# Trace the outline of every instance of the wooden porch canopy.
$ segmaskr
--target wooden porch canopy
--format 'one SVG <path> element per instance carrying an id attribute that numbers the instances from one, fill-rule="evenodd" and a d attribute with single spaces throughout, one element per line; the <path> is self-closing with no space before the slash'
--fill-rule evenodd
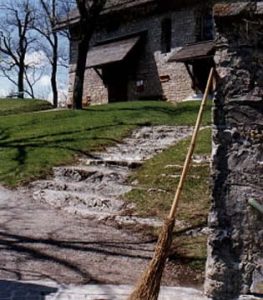
<path id="1" fill-rule="evenodd" d="M 101 44 L 91 48 L 87 56 L 87 61 L 86 68 L 99 68 L 105 65 L 120 62 L 126 59 L 129 54 L 132 50 L 138 43 L 141 37 L 139 34 L 135 36 Z"/>
<path id="2" fill-rule="evenodd" d="M 171 62 L 175 61 L 176 62 L 180 62 L 184 63 L 190 77 L 192 81 L 192 86 L 195 91 L 197 87 L 203 93 L 205 88 L 209 72 L 214 63 L 213 58 L 215 50 L 215 46 L 214 41 L 206 41 L 187 45 L 170 57 L 169 61 Z M 192 65 L 192 68 L 189 66 Z"/>
<path id="3" fill-rule="evenodd" d="M 214 45 L 215 47 L 214 41 L 205 41 L 203 42 L 196 43 L 192 44 L 189 44 L 185 46 L 180 50 L 174 54 L 170 57 L 169 62 L 173 62 L 174 61 L 179 62 L 190 63 L 197 60 L 206 58 L 211 57 L 213 57 L 214 53 Z"/>

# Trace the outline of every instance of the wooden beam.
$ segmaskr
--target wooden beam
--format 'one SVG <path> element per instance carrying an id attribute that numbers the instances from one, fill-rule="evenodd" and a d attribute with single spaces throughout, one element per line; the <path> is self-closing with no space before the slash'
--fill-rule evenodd
<path id="1" fill-rule="evenodd" d="M 196 81 L 195 80 L 194 74 L 192 73 L 190 69 L 189 64 L 185 62 L 186 63 L 184 63 L 188 73 L 193 83 L 194 85 Z"/>
<path id="2" fill-rule="evenodd" d="M 99 72 L 98 68 L 95 67 L 93 68 L 97 74 L 101 79 L 103 82 L 103 76 L 101 72 Z"/>

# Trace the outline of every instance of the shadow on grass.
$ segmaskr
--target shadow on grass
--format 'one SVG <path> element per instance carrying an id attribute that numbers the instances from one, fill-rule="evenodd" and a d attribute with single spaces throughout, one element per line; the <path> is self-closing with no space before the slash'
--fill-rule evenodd
<path id="1" fill-rule="evenodd" d="M 118 124 L 106 125 L 100 126 L 82 129 L 60 132 L 44 134 L 40 134 L 36 136 L 31 136 L 27 138 L 10 139 L 10 135 L 6 131 L 2 130 L 0 134 L 1 134 L 0 139 L 0 147 L 4 147 L 7 148 L 11 146 L 15 146 L 23 144 L 27 144 L 28 145 L 33 144 L 34 146 L 43 143 L 47 144 L 48 141 L 44 140 L 45 141 L 41 141 L 41 139 L 59 137 L 59 139 L 52 142 L 64 142 L 65 140 L 65 136 L 83 133 L 86 132 L 92 132 L 92 131 L 96 132 L 96 130 L 107 129 L 113 128 L 121 126 L 129 126 L 128 124 L 116 123 Z M 119 142 L 119 140 L 116 140 L 112 139 L 113 142 Z M 130 124 L 130 126 L 136 125 L 134 124 Z M 36 144 L 34 144 L 34 141 L 36 141 Z"/>
<path id="2" fill-rule="evenodd" d="M 89 109 L 85 110 L 88 112 L 95 113 L 99 112 L 100 113 L 104 113 L 120 111 L 135 112 L 141 112 L 145 113 L 145 111 L 150 112 L 162 112 L 168 114 L 172 114 L 174 115 L 176 111 L 175 107 L 173 108 L 172 106 L 171 108 L 167 107 L 159 107 L 147 105 L 139 107 L 115 107 L 113 106 L 106 109 L 101 109 L 97 108 L 93 109 Z"/>
<path id="3" fill-rule="evenodd" d="M 200 257 L 196 256 L 187 257 L 176 252 L 177 251 L 172 251 L 174 252 L 169 255 L 169 260 L 174 262 L 175 263 L 179 263 L 182 265 L 188 265 L 195 264 L 200 265 L 201 268 L 205 269 L 205 267 L 206 257 Z"/>
<path id="4" fill-rule="evenodd" d="M 73 162 L 75 156 L 83 156 L 89 158 L 95 158 L 91 152 L 99 150 L 104 150 L 107 146 L 119 143 L 121 139 L 128 135 L 133 128 L 140 126 L 148 126 L 159 123 L 173 123 L 177 116 L 180 118 L 179 123 L 183 123 L 187 118 L 183 116 L 190 116 L 186 123 L 191 123 L 192 116 L 198 110 L 198 106 L 194 103 L 179 105 L 175 107 L 161 102 L 137 103 L 129 103 L 95 107 L 91 107 L 87 110 L 74 112 L 70 111 L 61 113 L 59 112 L 51 112 L 44 115 L 22 117 L 6 119 L 2 124 L 4 128 L 0 133 L 0 147 L 6 157 L 11 157 L 11 161 L 7 161 L 0 170 L 1 181 L 13 185 L 17 182 L 25 183 L 32 178 L 32 173 L 35 178 L 43 177 L 46 174 L 50 174 L 51 169 L 55 160 L 55 165 L 60 165 Z M 45 151 L 41 162 L 42 153 L 41 148 Z M 33 152 L 40 157 L 32 157 Z M 37 173 L 41 169 L 42 174 L 37 175 Z M 60 156 L 58 151 L 63 149 Z M 65 123 L 65 127 L 60 125 Z M 14 180 L 13 175 L 17 176 Z M 44 165 L 43 160 L 47 163 Z"/>
<path id="5" fill-rule="evenodd" d="M 95 143 L 98 149 L 107 145 L 112 145 L 121 141 L 110 137 L 103 137 L 103 133 L 97 136 L 90 136 L 86 133 L 92 132 L 96 132 L 96 130 L 115 130 L 113 129 L 122 125 L 118 124 L 113 124 L 115 125 L 100 126 L 78 130 L 67 131 L 50 134 L 40 134 L 36 136 L 32 136 L 25 138 L 24 137 L 12 139 L 7 130 L 1 130 L 0 135 L 0 149 L 3 151 L 10 151 L 15 150 L 16 152 L 13 156 L 12 160 L 13 164 L 13 167 L 9 167 L 8 170 L 1 172 L 1 177 L 4 178 L 11 174 L 18 176 L 24 171 L 28 164 L 27 160 L 32 157 L 30 157 L 32 149 L 42 149 L 65 150 L 72 153 L 72 158 L 74 154 L 76 155 L 94 159 L 98 158 L 88 150 L 81 149 L 85 147 L 77 145 L 85 142 L 87 145 L 90 141 L 93 146 Z M 63 165 L 63 156 L 61 156 L 60 161 Z M 38 160 L 42 160 L 40 156 Z M 37 174 L 33 175 L 37 178 Z"/>
<path id="6" fill-rule="evenodd" d="M 97 113 L 95 112 L 104 113 L 121 111 L 126 112 L 124 111 L 131 112 L 139 112 L 141 111 L 143 113 L 148 112 L 146 113 L 155 112 L 159 112 L 174 116 L 186 115 L 190 113 L 191 114 L 195 117 L 197 114 L 199 110 L 199 105 L 201 102 L 196 101 L 193 103 L 188 102 L 182 103 L 179 104 L 181 105 L 171 106 L 160 106 L 148 104 L 140 105 L 141 106 L 122 107 L 118 105 L 110 105 L 99 107 L 94 107 L 83 110 L 90 113 Z M 210 102 L 209 102 L 205 110 L 210 112 L 212 103 Z M 160 103 L 162 102 L 157 102 Z"/>

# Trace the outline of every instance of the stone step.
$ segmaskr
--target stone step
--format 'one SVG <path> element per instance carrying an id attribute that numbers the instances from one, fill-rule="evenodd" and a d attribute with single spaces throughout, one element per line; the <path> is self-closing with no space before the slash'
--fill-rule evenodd
<path id="1" fill-rule="evenodd" d="M 102 197 L 96 194 L 76 192 L 61 191 L 49 189 L 43 189 L 41 190 L 36 190 L 33 194 L 33 198 L 37 201 L 46 203 L 58 209 L 64 210 L 68 213 L 84 217 L 95 218 L 100 221 L 103 221 L 111 224 L 126 225 L 145 225 L 153 227 L 161 227 L 164 221 L 154 218 L 144 218 L 132 215 L 134 207 L 132 204 L 127 205 L 124 201 L 118 200 L 111 198 Z"/>
<path id="2" fill-rule="evenodd" d="M 76 210 L 85 212 L 86 215 L 88 211 L 92 214 L 103 213 L 112 214 L 121 211 L 124 206 L 124 201 L 108 198 L 103 198 L 99 195 L 94 194 L 75 192 L 61 191 L 46 189 L 42 190 L 38 190 L 33 193 L 33 198 L 38 201 L 47 203 L 55 208 L 67 210 L 67 212 L 70 207 L 72 212 L 76 211 Z"/>
<path id="3" fill-rule="evenodd" d="M 75 182 L 65 181 L 58 179 L 54 180 L 42 180 L 34 182 L 30 186 L 33 191 L 46 190 L 60 191 L 69 192 L 85 193 L 89 195 L 95 194 L 93 196 L 115 197 L 123 194 L 124 193 L 129 192 L 132 188 L 129 186 L 118 182 L 113 180 L 112 182 L 104 180 L 92 183 L 80 181 L 81 182 Z"/>
<path id="4" fill-rule="evenodd" d="M 56 179 L 63 180 L 67 182 L 79 182 L 84 181 L 93 183 L 105 181 L 105 180 L 110 181 L 119 182 L 123 183 L 126 178 L 127 178 L 128 170 L 121 168 L 109 168 L 102 166 L 78 166 L 62 167 L 54 168 L 54 176 Z"/>
<path id="5" fill-rule="evenodd" d="M 97 171 L 88 167 L 82 166 L 81 167 L 75 166 L 65 166 L 63 167 L 57 167 L 53 169 L 55 178 L 62 178 L 65 180 L 79 182 L 79 181 L 83 181 L 95 174 Z"/>
<path id="6" fill-rule="evenodd" d="M 32 184 L 33 197 L 38 201 L 45 202 L 59 209 L 84 216 L 93 216 L 97 215 L 99 219 L 116 222 L 121 225 L 125 224 L 129 225 L 138 224 L 152 224 L 158 228 L 161 224 L 159 220 L 145 219 L 134 216 L 134 205 L 129 205 L 120 200 L 121 196 L 130 191 L 132 187 L 126 184 L 129 175 L 133 169 L 141 166 L 144 160 L 149 158 L 164 149 L 189 135 L 192 130 L 190 127 L 156 126 L 158 127 L 144 127 L 136 129 L 129 138 L 124 139 L 122 143 L 108 148 L 104 153 L 94 153 L 93 158 L 88 160 L 83 158 L 79 160 L 78 165 L 58 167 L 54 168 L 54 176 L 52 180 L 39 181 Z"/>
<path id="7" fill-rule="evenodd" d="M 142 161 L 124 160 L 116 160 L 100 159 L 96 159 L 94 160 L 88 160 L 87 159 L 86 164 L 93 166 L 100 166 L 98 165 L 107 166 L 115 166 L 126 167 L 130 169 L 134 169 L 139 167 L 142 166 L 143 162 Z"/>

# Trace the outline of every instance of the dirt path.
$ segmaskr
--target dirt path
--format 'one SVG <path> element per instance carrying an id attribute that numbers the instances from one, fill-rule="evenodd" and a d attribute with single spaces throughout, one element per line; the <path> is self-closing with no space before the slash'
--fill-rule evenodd
<path id="1" fill-rule="evenodd" d="M 140 271 L 151 254 L 153 246 L 150 241 L 134 234 L 132 235 L 112 227 L 105 226 L 96 222 L 76 216 L 68 215 L 58 210 L 52 209 L 47 205 L 36 203 L 27 191 L 20 190 L 13 192 L 1 188 L 1 210 L 0 214 L 1 224 L 0 236 L 1 254 L 0 259 L 1 263 L 0 278 L 31 280 L 47 279 L 65 283 L 83 283 L 92 282 L 115 283 L 130 283 L 136 276 L 134 270 Z"/>
<path id="2" fill-rule="evenodd" d="M 111 148 L 103 154 L 97 154 L 96 159 L 88 162 L 93 166 L 87 166 L 85 161 L 81 160 L 78 166 L 65 167 L 56 169 L 54 178 L 47 181 L 40 181 L 33 183 L 30 187 L 11 191 L 0 186 L 0 278 L 5 279 L 30 280 L 54 280 L 61 283 L 81 284 L 90 283 L 133 284 L 145 267 L 148 261 L 152 256 L 155 242 L 142 234 L 103 224 L 100 217 L 122 215 L 127 207 L 117 198 L 130 188 L 125 183 L 129 169 L 139 165 L 141 161 L 151 156 L 179 140 L 189 135 L 190 128 L 178 128 L 164 127 L 158 129 L 148 128 L 136 132 L 122 144 Z M 177 285 L 183 282 L 187 276 L 191 276 L 191 272 L 184 271 L 186 277 L 182 278 L 181 274 L 177 272 L 181 267 L 169 261 L 164 274 L 164 285 Z"/>

